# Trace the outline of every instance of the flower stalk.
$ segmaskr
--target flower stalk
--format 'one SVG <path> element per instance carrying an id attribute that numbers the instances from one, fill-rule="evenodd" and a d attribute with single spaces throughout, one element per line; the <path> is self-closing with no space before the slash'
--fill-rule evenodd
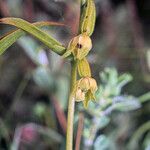
<path id="1" fill-rule="evenodd" d="M 74 116 L 75 100 L 73 93 L 74 86 L 76 82 L 77 76 L 77 61 L 72 61 L 71 64 L 71 79 L 70 88 L 70 92 L 68 106 L 68 114 L 67 119 L 68 117 L 67 124 L 67 133 L 66 146 L 66 150 L 72 150 L 73 146 L 73 128 Z"/>

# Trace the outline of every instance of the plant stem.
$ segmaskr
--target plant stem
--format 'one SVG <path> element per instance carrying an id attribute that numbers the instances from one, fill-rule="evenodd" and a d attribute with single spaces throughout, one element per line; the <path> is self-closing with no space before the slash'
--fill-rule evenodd
<path id="1" fill-rule="evenodd" d="M 74 111 L 75 101 L 73 95 L 73 90 L 75 83 L 76 85 L 77 71 L 77 63 L 76 61 L 72 61 L 71 64 L 71 76 L 70 91 L 69 100 L 68 107 L 67 126 L 67 133 L 66 146 L 66 150 L 72 150 L 73 146 L 73 127 L 74 115 Z"/>
<path id="2" fill-rule="evenodd" d="M 138 148 L 140 139 L 141 139 L 143 134 L 148 131 L 150 130 L 150 121 L 147 122 L 142 125 L 136 130 L 131 138 L 131 139 L 128 145 L 128 149 L 134 149 L 132 148 L 137 149 Z"/>
<path id="3" fill-rule="evenodd" d="M 75 150 L 80 150 L 80 146 L 82 134 L 83 129 L 84 125 L 84 114 L 81 112 L 80 111 L 79 117 L 78 126 L 76 138 Z"/>

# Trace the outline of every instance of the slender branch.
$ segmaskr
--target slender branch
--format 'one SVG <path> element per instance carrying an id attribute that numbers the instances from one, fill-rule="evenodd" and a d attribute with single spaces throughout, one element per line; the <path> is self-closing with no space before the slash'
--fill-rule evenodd
<path id="1" fill-rule="evenodd" d="M 51 95 L 52 102 L 54 106 L 56 111 L 56 115 L 58 119 L 60 125 L 64 133 L 66 134 L 67 124 L 66 117 L 64 113 L 64 112 L 60 106 L 60 105 L 57 99 L 54 95 Z"/>
<path id="2" fill-rule="evenodd" d="M 80 150 L 80 146 L 82 134 L 83 129 L 84 125 L 84 114 L 82 113 L 79 114 L 79 119 L 77 132 L 76 139 L 75 150 Z"/>
<path id="3" fill-rule="evenodd" d="M 72 150 L 73 146 L 73 127 L 74 115 L 74 111 L 75 101 L 73 95 L 73 89 L 76 82 L 77 70 L 77 63 L 76 61 L 72 61 L 71 64 L 71 82 L 70 89 L 71 87 L 70 92 L 69 100 L 68 109 L 68 115 L 67 119 L 68 117 L 67 124 L 67 135 L 66 146 L 66 150 Z"/>
<path id="4" fill-rule="evenodd" d="M 130 141 L 128 145 L 128 148 L 132 149 L 131 148 L 133 149 L 134 147 L 135 149 L 139 147 L 135 147 L 140 145 L 138 145 L 140 139 L 141 139 L 143 134 L 148 131 L 150 130 L 150 121 L 149 121 L 145 123 L 138 128 L 137 131 L 134 132 L 133 136 L 132 136 Z"/>

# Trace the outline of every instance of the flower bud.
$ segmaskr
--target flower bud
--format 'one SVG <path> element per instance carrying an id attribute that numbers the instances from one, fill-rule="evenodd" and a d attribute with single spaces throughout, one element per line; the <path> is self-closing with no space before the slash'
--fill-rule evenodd
<path id="1" fill-rule="evenodd" d="M 80 25 L 80 33 L 84 33 L 88 35 L 89 36 L 91 36 L 94 30 L 95 23 L 96 17 L 96 10 L 94 0 L 86 0 L 84 3 L 84 0 L 82 4 L 83 6 L 81 8 L 82 16 L 81 14 Z"/>

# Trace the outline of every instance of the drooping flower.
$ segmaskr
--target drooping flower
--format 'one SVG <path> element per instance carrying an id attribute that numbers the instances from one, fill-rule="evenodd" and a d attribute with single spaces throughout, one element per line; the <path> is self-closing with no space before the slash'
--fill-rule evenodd
<path id="1" fill-rule="evenodd" d="M 77 102 L 82 101 L 83 101 L 84 106 L 86 107 L 88 106 L 88 102 L 91 100 L 95 100 L 95 93 L 97 90 L 97 84 L 95 80 L 96 79 L 94 79 L 90 77 L 84 77 L 77 81 L 77 84 L 75 90 L 75 98 Z"/>

